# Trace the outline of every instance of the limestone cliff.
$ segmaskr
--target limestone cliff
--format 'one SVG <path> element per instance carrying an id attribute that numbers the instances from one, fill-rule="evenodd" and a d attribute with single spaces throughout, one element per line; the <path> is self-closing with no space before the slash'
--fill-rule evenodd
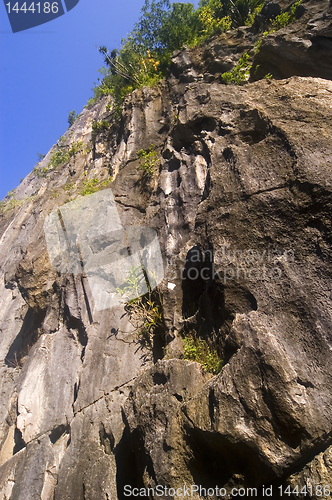
<path id="1" fill-rule="evenodd" d="M 62 164 L 46 172 L 55 147 L 15 190 L 15 202 L 6 201 L 0 220 L 0 312 L 0 386 L 0 500 L 92 500 L 126 498 L 123 487 L 194 486 L 225 488 L 228 498 L 232 488 L 256 488 L 260 498 L 262 485 L 273 485 L 273 496 L 280 498 L 277 487 L 311 486 L 310 497 L 320 497 L 314 485 L 332 485 L 332 300 L 331 289 L 332 267 L 332 131 L 331 32 L 332 2 L 303 0 L 297 22 L 264 38 L 258 54 L 253 48 L 265 19 L 257 19 L 255 29 L 243 28 L 209 40 L 204 46 L 175 53 L 169 77 L 156 87 L 137 90 L 126 98 L 120 120 L 115 118 L 107 96 L 83 111 L 57 147 L 66 151 L 75 144 L 78 148 Z M 127 304 L 97 310 L 85 273 L 63 272 L 51 265 L 44 227 L 46 217 L 59 208 L 82 198 L 89 186 L 112 190 L 122 226 L 150 227 L 157 232 L 163 258 L 164 276 L 156 291 L 161 318 L 153 334 L 141 335 L 144 317 L 135 324 Z M 219 74 L 234 67 L 243 51 L 248 49 L 256 66 L 280 79 L 252 81 L 242 86 L 223 85 Z M 223 368 L 215 375 L 185 356 L 185 336 L 192 332 L 218 353 Z M 141 169 L 140 150 L 156 151 L 156 170 L 147 176 Z M 267 2 L 266 9 L 286 7 L 288 2 Z M 95 225 L 102 227 L 105 223 L 101 218 Z"/>

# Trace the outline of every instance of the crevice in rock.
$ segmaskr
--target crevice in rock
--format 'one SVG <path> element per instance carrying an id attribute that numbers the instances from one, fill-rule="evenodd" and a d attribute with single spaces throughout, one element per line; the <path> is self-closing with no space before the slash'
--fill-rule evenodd
<path id="1" fill-rule="evenodd" d="M 215 347 L 220 350 L 219 340 L 221 327 L 229 320 L 233 321 L 233 318 L 225 308 L 225 302 L 224 285 L 215 279 L 213 251 L 209 250 L 202 252 L 198 246 L 191 248 L 187 254 L 186 261 L 182 276 L 182 315 L 184 319 L 184 331 L 189 331 L 194 330 L 198 336 L 208 340 Z"/>
<path id="2" fill-rule="evenodd" d="M 209 147 L 206 143 L 205 141 L 201 141 L 201 147 L 198 153 L 202 155 L 206 162 L 207 169 L 204 188 L 202 195 L 201 202 L 202 202 L 206 199 L 207 199 L 210 193 L 212 185 L 210 172 L 211 162 L 211 157 Z M 194 151 L 194 154 L 197 154 L 197 151 Z"/>
<path id="3" fill-rule="evenodd" d="M 21 329 L 11 346 L 5 358 L 5 362 L 8 367 L 13 367 L 22 366 L 29 353 L 30 349 L 37 341 L 40 335 L 42 326 L 45 316 L 45 311 L 29 308 L 24 318 Z"/>
<path id="4" fill-rule="evenodd" d="M 74 394 L 73 403 L 75 403 L 77 399 L 79 390 L 80 384 L 79 382 L 75 382 L 74 387 Z"/>
<path id="5" fill-rule="evenodd" d="M 220 119 L 218 126 L 218 135 L 222 137 L 224 137 L 232 133 L 232 129 L 231 124 L 226 123 L 221 120 Z"/>
<path id="6" fill-rule="evenodd" d="M 131 208 L 136 210 L 140 212 L 140 213 L 145 215 L 146 213 L 146 209 L 140 206 L 136 205 L 130 204 L 120 201 L 119 196 L 116 196 L 115 198 L 116 202 L 125 208 Z"/>
<path id="7" fill-rule="evenodd" d="M 94 401 L 81 408 L 75 412 L 74 413 L 74 417 L 75 419 L 76 415 L 82 412 L 93 405 L 98 403 L 101 400 L 112 393 L 117 391 L 121 388 L 132 382 L 132 381 L 136 379 L 134 378 L 131 379 L 118 386 L 114 387 L 111 391 L 108 392 L 104 392 L 104 394 Z"/>
<path id="8" fill-rule="evenodd" d="M 154 332 L 152 342 L 153 361 L 155 364 L 158 360 L 163 358 L 165 354 L 164 350 L 166 345 L 165 333 L 166 329 L 165 323 L 164 323 Z"/>
<path id="9" fill-rule="evenodd" d="M 214 131 L 217 126 L 217 122 L 214 117 L 205 116 L 201 116 L 189 122 L 183 124 L 178 122 L 174 127 L 172 131 L 173 146 L 176 151 L 179 152 L 184 148 L 189 150 L 195 141 L 199 140 L 201 136 L 203 131 L 210 132 Z"/>
<path id="10" fill-rule="evenodd" d="M 88 296 L 84 282 L 84 278 L 85 277 L 81 276 L 81 281 L 83 293 L 87 311 L 90 324 L 94 323 L 93 322 L 92 312 L 91 309 Z"/>
<path id="11" fill-rule="evenodd" d="M 237 486 L 258 486 L 269 479 L 273 479 L 273 473 L 264 462 L 260 458 L 255 447 L 248 443 L 228 437 L 213 431 L 204 431 L 195 427 L 192 428 L 185 424 L 185 440 L 192 452 L 187 464 L 194 481 L 194 483 L 206 488 L 211 487 L 211 484 L 221 487 L 230 482 Z"/>
<path id="12" fill-rule="evenodd" d="M 261 356 L 257 364 L 260 370 L 262 381 L 262 396 L 265 403 L 271 414 L 271 423 L 274 429 L 275 434 L 285 443 L 292 448 L 295 449 L 304 441 L 309 437 L 308 433 L 304 427 L 290 414 L 287 408 L 282 408 L 270 388 L 271 385 L 277 392 L 278 383 L 282 384 L 283 382 L 276 379 L 277 375 L 273 370 L 272 366 L 266 364 Z M 274 377 L 272 382 L 266 379 L 270 377 Z M 282 391 L 280 388 L 280 394 Z"/>
<path id="13" fill-rule="evenodd" d="M 181 282 L 182 290 L 182 314 L 183 318 L 188 318 L 193 316 L 198 312 L 199 306 L 199 300 L 205 288 L 205 281 L 201 272 L 203 256 L 198 246 L 194 246 L 188 251 L 184 268 L 182 274 L 182 284 Z"/>
<path id="14" fill-rule="evenodd" d="M 228 363 L 229 361 L 240 348 L 241 347 L 238 342 L 233 332 L 231 331 L 226 337 L 224 342 L 223 349 L 223 363 L 224 365 Z"/>
<path id="15" fill-rule="evenodd" d="M 168 172 L 172 172 L 179 169 L 181 164 L 181 163 L 180 159 L 176 157 L 174 155 L 168 160 L 167 164 L 167 168 Z"/>
<path id="16" fill-rule="evenodd" d="M 204 190 L 202 195 L 201 202 L 202 202 L 207 199 L 211 190 L 211 178 L 209 169 L 208 169 L 205 182 Z"/>
<path id="17" fill-rule="evenodd" d="M 189 250 L 182 276 L 182 308 L 183 324 L 182 333 L 194 334 L 207 342 L 211 348 L 216 349 L 219 356 L 225 365 L 239 348 L 237 344 L 229 334 L 236 314 L 247 314 L 258 309 L 257 301 L 254 295 L 245 285 L 231 279 L 225 282 L 223 270 L 216 271 L 214 265 L 214 256 L 212 250 L 201 251 L 196 245 Z"/>
<path id="18" fill-rule="evenodd" d="M 230 147 L 226 147 L 223 151 L 223 156 L 228 163 L 232 165 L 235 165 L 236 161 L 236 158 L 231 148 Z"/>
<path id="19" fill-rule="evenodd" d="M 286 480 L 290 475 L 295 474 L 303 470 L 304 467 L 315 459 L 320 453 L 324 453 L 332 444 L 332 432 L 327 435 L 323 436 L 314 443 L 312 444 L 310 448 L 306 450 L 304 449 L 302 450 L 301 457 L 294 461 L 291 467 L 287 468 L 284 472 L 280 478 L 280 482 Z"/>
<path id="20" fill-rule="evenodd" d="M 169 378 L 164 373 L 156 372 L 153 375 L 153 381 L 155 385 L 164 385 L 168 382 Z"/>
<path id="21" fill-rule="evenodd" d="M 65 434 L 69 435 L 70 437 L 71 430 L 70 425 L 66 425 L 62 424 L 52 429 L 49 435 L 50 440 L 52 444 L 54 444 Z"/>
<path id="22" fill-rule="evenodd" d="M 14 455 L 27 446 L 23 438 L 22 433 L 16 426 L 14 433 L 14 442 L 13 455 Z"/>
<path id="23" fill-rule="evenodd" d="M 217 398 L 215 394 L 215 391 L 213 387 L 211 387 L 209 393 L 209 415 L 212 429 L 216 428 L 218 426 L 218 422 L 216 421 L 216 417 L 218 414 L 219 403 Z"/>
<path id="24" fill-rule="evenodd" d="M 129 485 L 133 488 L 139 488 L 144 486 L 142 478 L 143 477 L 144 467 L 146 456 L 143 442 L 136 429 L 133 433 L 131 433 L 129 427 L 124 411 L 122 409 L 122 417 L 125 427 L 121 439 L 114 449 L 113 451 L 116 463 L 116 480 L 118 499 L 121 500 L 125 500 L 124 489 L 125 485 Z M 152 471 L 150 469 L 150 476 Z"/>
<path id="25" fill-rule="evenodd" d="M 256 144 L 264 140 L 267 136 L 271 134 L 274 128 L 270 120 L 263 116 L 261 112 L 256 109 L 250 110 L 240 110 L 240 131 L 239 133 L 240 139 L 250 145 Z"/>
<path id="26" fill-rule="evenodd" d="M 70 309 L 66 303 L 64 306 L 63 314 L 64 322 L 68 330 L 75 330 L 77 333 L 77 338 L 82 347 L 81 360 L 83 361 L 87 344 L 88 342 L 88 337 L 87 332 L 85 326 L 83 322 L 80 318 L 75 317 L 71 314 Z"/>
<path id="27" fill-rule="evenodd" d="M 315 387 L 310 381 L 306 381 L 302 380 L 299 376 L 297 379 L 297 383 L 305 387 L 306 388 L 313 388 Z"/>
<path id="28" fill-rule="evenodd" d="M 104 425 L 101 421 L 99 428 L 99 433 L 100 443 L 104 450 L 105 454 L 110 455 L 111 455 L 114 448 L 115 440 L 112 432 L 109 428 L 107 432 Z"/>
<path id="29" fill-rule="evenodd" d="M 281 185 L 256 191 L 252 193 L 244 193 L 242 196 L 242 198 L 246 200 L 251 198 L 251 197 L 266 193 L 271 192 L 287 188 L 292 184 L 290 183 L 284 183 L 286 184 L 281 184 Z"/>
<path id="30" fill-rule="evenodd" d="M 175 393 L 172 395 L 180 402 L 184 401 L 183 400 L 183 396 L 179 394 Z"/>
<path id="31" fill-rule="evenodd" d="M 295 161 L 297 160 L 297 155 L 294 149 L 285 133 L 279 128 L 273 125 L 271 127 L 271 133 L 275 134 L 280 140 L 282 145 L 282 149 L 286 150 L 290 157 Z"/>

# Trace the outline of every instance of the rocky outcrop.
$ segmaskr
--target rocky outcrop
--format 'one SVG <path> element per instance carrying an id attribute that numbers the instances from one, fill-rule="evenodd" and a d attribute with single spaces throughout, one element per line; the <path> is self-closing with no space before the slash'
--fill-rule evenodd
<path id="1" fill-rule="evenodd" d="M 235 485 L 257 486 L 286 476 L 331 442 L 329 362 L 330 342 L 329 330 L 331 305 L 329 296 L 330 264 L 330 228 L 327 212 L 331 205 L 331 184 L 329 155 L 321 154 L 330 148 L 327 130 L 319 134 L 320 146 L 316 150 L 317 133 L 299 119 L 302 113 L 316 116 L 316 126 L 327 123 L 323 116 L 330 98 L 331 83 L 323 80 L 295 78 L 280 82 L 261 82 L 240 88 L 235 96 L 231 87 L 195 85 L 185 92 L 173 137 L 174 155 L 182 165 L 199 139 L 207 166 L 201 201 L 191 222 L 195 232 L 181 233 L 181 241 L 187 240 L 186 245 L 176 251 L 177 258 L 182 255 L 182 265 L 189 250 L 197 245 L 203 250 L 213 249 L 215 275 L 202 286 L 198 279 L 190 282 L 190 289 L 197 287 L 198 299 L 195 314 L 189 321 L 204 336 L 216 334 L 223 349 L 224 369 L 187 401 L 181 396 L 180 402 L 164 403 L 158 437 L 172 435 L 174 419 L 182 431 L 182 443 L 167 447 L 164 456 L 159 441 L 151 439 L 157 419 L 146 413 L 146 406 L 160 407 L 139 398 L 138 393 L 154 394 L 146 386 L 145 377 L 138 378 L 127 404 L 130 428 L 144 439 L 146 470 L 153 469 L 144 485 L 167 484 L 177 488 L 180 476 L 188 484 L 221 484 L 229 489 Z M 186 297 L 184 285 L 172 273 L 170 281 L 177 283 L 178 294 L 172 310 L 173 325 L 180 329 L 182 324 L 182 310 Z M 181 464 L 181 473 L 172 479 L 168 467 L 162 472 L 160 461 Z M 165 366 L 161 401 L 166 402 L 175 389 L 168 387 L 168 370 Z M 186 193 L 179 184 L 169 195 L 182 201 L 172 205 L 186 204 Z M 309 87 L 322 97 L 320 112 L 318 102 L 308 98 Z M 173 241 L 179 241 L 177 224 L 172 227 Z M 181 150 L 177 151 L 178 138 L 183 130 L 189 135 L 181 138 Z M 205 131 L 197 133 L 197 127 L 204 116 Z M 181 168 L 170 172 L 170 177 L 181 175 Z M 184 476 L 184 462 L 188 469 Z"/>
<path id="2" fill-rule="evenodd" d="M 297 21 L 267 36 L 263 37 L 259 52 L 255 56 L 251 74 L 253 79 L 257 80 L 270 73 L 276 78 L 287 78 L 293 75 L 318 77 L 332 80 L 332 72 L 329 62 L 332 52 L 332 3 L 328 0 L 323 0 L 316 2 L 309 0 L 304 0 L 296 11 Z"/>
<path id="3" fill-rule="evenodd" d="M 107 96 L 85 110 L 64 137 L 61 147 L 81 141 L 85 144 L 67 161 L 45 174 L 52 151 L 15 191 L 15 204 L 8 200 L 0 220 L 1 309 L 0 499 L 84 500 L 125 498 L 125 488 L 187 487 L 224 488 L 228 498 L 233 488 L 256 488 L 260 498 L 262 485 L 271 485 L 279 498 L 277 487 L 313 486 L 310 497 L 320 497 L 314 486 L 331 484 L 331 287 L 332 121 L 330 113 L 332 82 L 321 78 L 294 76 L 288 79 L 252 82 L 239 87 L 221 84 L 216 76 L 225 63 L 204 73 L 205 61 L 199 69 L 189 61 L 199 60 L 197 48 L 175 55 L 171 77 L 154 88 L 138 90 L 126 98 L 121 119 L 114 121 Z M 153 335 L 140 335 L 146 318 L 134 323 L 130 308 L 124 304 L 98 310 L 86 273 L 63 272 L 51 265 L 44 229 L 46 217 L 68 201 L 80 199 L 85 188 L 95 186 L 112 190 L 122 227 L 151 227 L 157 232 L 164 263 L 164 277 L 157 289 L 163 317 Z M 184 358 L 184 336 L 193 332 L 216 350 L 223 364 L 219 374 L 208 373 L 199 363 Z M 150 177 L 141 171 L 138 152 L 153 147 L 159 158 L 156 172 Z M 225 35 L 210 43 L 221 56 Z M 93 128 L 95 122 L 109 121 L 109 127 Z M 194 489 L 193 497 L 205 496 Z M 175 496 L 164 491 L 163 499 Z M 190 60 L 181 61 L 185 52 Z"/>
<path id="4" fill-rule="evenodd" d="M 244 51 L 249 53 L 252 64 L 250 71 L 250 81 L 256 81 L 271 75 L 276 79 L 282 79 L 294 76 L 316 77 L 332 80 L 332 75 L 330 62 L 332 50 L 332 7 L 329 0 L 321 0 L 317 2 L 312 0 L 303 0 L 296 10 L 296 21 L 291 23 L 280 29 L 273 26 L 271 22 L 283 12 L 289 13 L 293 2 L 271 0 L 266 2 L 261 12 L 256 18 L 252 27 L 244 27 L 229 31 L 217 37 L 213 37 L 202 47 L 197 47 L 193 49 L 184 48 L 174 56 L 171 71 L 180 82 L 203 81 L 207 82 L 218 81 L 222 82 L 221 74 L 230 71 L 235 67 Z"/>

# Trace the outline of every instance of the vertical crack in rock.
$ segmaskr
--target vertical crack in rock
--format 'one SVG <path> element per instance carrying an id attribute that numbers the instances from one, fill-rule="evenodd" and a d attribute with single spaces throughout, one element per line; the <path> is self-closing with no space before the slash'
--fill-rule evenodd
<path id="1" fill-rule="evenodd" d="M 38 340 L 42 327 L 45 316 L 45 311 L 37 311 L 31 308 L 29 308 L 24 318 L 20 331 L 11 345 L 5 358 L 5 362 L 7 366 L 12 367 L 22 366 L 24 362 L 27 358 L 32 347 Z"/>
<path id="2" fill-rule="evenodd" d="M 84 281 L 84 279 L 86 276 L 83 259 L 79 243 L 76 242 L 79 257 L 79 261 L 82 273 L 81 276 L 81 281 L 86 307 L 89 318 L 90 323 L 93 323 L 92 313 Z M 62 215 L 60 208 L 57 211 L 58 216 L 67 245 L 68 252 L 72 251 L 71 250 L 71 243 L 68 237 L 67 231 Z M 72 279 L 75 279 L 74 274 Z"/>
<path id="3" fill-rule="evenodd" d="M 118 500 L 123 500 L 127 497 L 124 496 L 124 487 L 129 484 L 132 488 L 137 487 L 143 487 L 143 482 L 142 480 L 143 472 L 139 466 L 140 460 L 139 456 L 133 451 L 133 442 L 136 436 L 139 439 L 138 435 L 132 437 L 123 409 L 122 411 L 122 416 L 125 426 L 121 439 L 114 449 L 113 451 L 116 463 L 116 479 Z M 140 448 L 142 453 L 143 448 Z"/>
<path id="4" fill-rule="evenodd" d="M 69 436 L 67 443 L 70 442 L 70 438 L 71 430 L 70 425 L 65 425 L 61 424 L 53 429 L 52 430 L 49 435 L 50 440 L 53 445 L 61 438 L 65 435 L 65 434 Z"/>
<path id="5" fill-rule="evenodd" d="M 104 425 L 101 421 L 99 431 L 100 443 L 103 447 L 104 451 L 107 455 L 111 455 L 113 451 L 115 443 L 115 440 L 111 429 L 107 429 L 109 430 L 107 432 Z"/>
<path id="6" fill-rule="evenodd" d="M 14 433 L 14 439 L 15 445 L 13 451 L 13 455 L 14 455 L 27 446 L 24 440 L 23 439 L 21 431 L 16 426 Z"/>

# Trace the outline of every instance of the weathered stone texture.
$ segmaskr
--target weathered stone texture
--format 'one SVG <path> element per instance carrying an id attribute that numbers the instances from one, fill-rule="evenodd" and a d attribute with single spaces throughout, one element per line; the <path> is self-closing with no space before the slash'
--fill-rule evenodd
<path id="1" fill-rule="evenodd" d="M 0 387 L 0 500 L 92 500 L 124 498 L 123 487 L 127 484 L 137 487 L 200 485 L 207 487 L 258 487 L 271 483 L 298 486 L 331 483 L 332 395 L 331 213 L 332 207 L 332 85 L 326 64 L 317 57 L 313 66 L 309 48 L 296 57 L 313 71 L 280 70 L 280 80 L 254 82 L 238 87 L 220 83 L 218 73 L 232 68 L 241 54 L 233 52 L 237 40 L 234 32 L 209 41 L 205 49 L 187 49 L 175 55 L 169 79 L 152 89 L 142 88 L 126 98 L 122 118 L 114 124 L 106 96 L 82 114 L 65 136 L 67 142 L 81 140 L 90 147 L 43 178 L 31 173 L 14 192 L 22 203 L 0 217 L 0 331 Z M 122 224 L 147 226 L 157 230 L 165 267 L 165 277 L 160 286 L 165 324 L 150 341 L 140 336 L 123 306 L 97 312 L 85 277 L 59 273 L 51 267 L 44 234 L 44 219 L 53 210 L 79 195 L 85 178 L 105 178 L 113 174 L 112 189 Z M 304 11 L 292 27 L 267 37 L 260 57 L 267 58 L 268 47 L 278 46 L 278 68 L 293 67 L 284 61 L 308 40 L 302 26 L 311 15 L 310 33 L 329 39 L 330 4 L 303 0 Z M 183 359 L 182 333 L 194 330 L 216 348 L 223 359 L 223 369 L 215 376 L 204 371 L 201 364 Z M 154 144 L 160 162 L 152 180 L 142 177 L 137 152 Z M 258 36 L 245 27 L 238 36 L 240 50 L 252 47 Z M 111 127 L 91 141 L 92 122 L 109 119 Z M 292 30 L 303 38 L 290 49 Z M 198 278 L 184 280 L 191 268 Z M 51 153 L 40 164 L 46 167 Z M 195 251 L 200 255 L 199 261 L 192 259 Z"/>

